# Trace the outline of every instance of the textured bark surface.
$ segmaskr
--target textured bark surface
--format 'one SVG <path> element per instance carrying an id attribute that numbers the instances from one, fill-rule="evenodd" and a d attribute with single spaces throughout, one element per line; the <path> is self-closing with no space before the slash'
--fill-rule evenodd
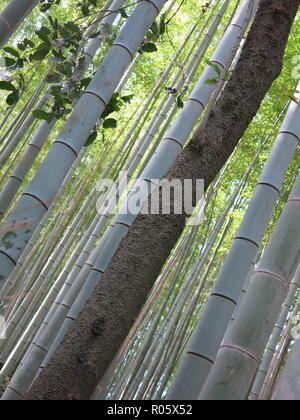
<path id="1" fill-rule="evenodd" d="M 54 356 L 51 362 L 36 382 L 28 395 L 28 399 L 88 399 L 91 395 L 130 330 L 166 260 L 185 226 L 185 215 L 139 215 L 117 252 L 103 277 L 99 286 L 94 292 L 80 316 Z M 239 61 L 233 74 L 204 126 L 197 131 L 189 144 L 178 158 L 168 174 L 168 179 L 204 179 L 207 188 L 228 159 L 257 112 L 266 93 L 281 71 L 284 52 L 292 24 L 299 6 L 300 0 L 262 0 Z"/>

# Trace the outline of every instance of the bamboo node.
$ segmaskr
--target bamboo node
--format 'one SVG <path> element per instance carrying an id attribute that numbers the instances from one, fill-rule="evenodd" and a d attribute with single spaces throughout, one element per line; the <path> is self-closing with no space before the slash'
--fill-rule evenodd
<path id="1" fill-rule="evenodd" d="M 227 348 L 231 349 L 236 350 L 244 354 L 253 360 L 258 364 L 261 362 L 253 355 L 250 352 L 243 348 L 235 345 L 224 344 L 219 348 Z"/>
<path id="2" fill-rule="evenodd" d="M 134 58 L 134 55 L 132 51 L 125 45 L 121 43 L 114 43 L 113 46 L 118 46 L 126 50 L 129 54 L 131 58 L 131 62 Z"/>
<path id="3" fill-rule="evenodd" d="M 263 269 L 259 269 L 254 272 L 257 273 L 265 274 L 269 275 L 273 277 L 279 281 L 280 281 L 287 289 L 289 285 L 289 281 L 278 274 L 275 273 L 270 271 L 270 270 Z"/>

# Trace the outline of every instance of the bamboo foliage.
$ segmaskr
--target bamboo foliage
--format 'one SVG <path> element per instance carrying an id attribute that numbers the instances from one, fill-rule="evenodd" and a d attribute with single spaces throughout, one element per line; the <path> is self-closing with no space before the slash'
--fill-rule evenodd
<path id="1" fill-rule="evenodd" d="M 1 263 L 0 278 L 3 284 L 16 263 L 42 217 L 47 211 L 59 187 L 106 106 L 114 91 L 141 44 L 146 33 L 164 4 L 164 0 L 156 0 L 152 2 L 146 1 L 139 3 L 135 11 L 128 20 L 121 33 L 103 61 L 90 84 L 76 106 L 73 113 L 63 128 L 33 180 L 17 205 L 7 223 L 12 231 L 7 233 L 11 238 L 9 246 L 2 234 L 0 256 Z M 110 68 L 114 70 L 114 78 L 112 78 Z M 15 227 L 18 226 L 18 234 L 14 233 Z M 136 28 L 134 34 L 131 29 L 132 25 Z M 55 167 L 55 173 L 51 170 Z M 51 184 L 47 181 L 51 178 Z"/>
<path id="2" fill-rule="evenodd" d="M 68 307 L 71 307 L 85 279 L 86 272 L 84 269 L 81 274 L 80 269 L 90 252 L 95 241 L 99 235 L 100 230 L 99 226 L 95 228 L 95 223 L 93 223 L 94 232 L 92 234 L 89 241 L 86 243 L 82 253 L 82 257 L 77 261 L 70 274 L 67 281 L 58 298 L 56 305 L 59 310 L 54 307 L 49 313 L 42 325 L 46 326 L 46 330 L 39 334 L 37 339 L 39 344 L 35 348 L 34 353 L 31 348 L 31 360 L 35 359 L 35 368 L 31 367 L 30 369 L 36 369 L 37 363 L 41 363 L 45 355 L 40 350 L 41 348 L 48 349 L 54 339 L 57 332 L 57 325 L 61 324 L 67 314 L 66 311 Z M 45 366 L 49 358 L 52 354 L 64 333 L 67 324 L 69 326 L 70 319 L 68 318 L 65 325 L 62 329 L 63 333 L 60 333 L 42 366 Z M 78 250 L 74 253 L 76 259 Z M 74 263 L 74 259 L 70 267 L 75 264 Z M 79 307 L 75 302 L 75 308 Z M 80 276 L 77 278 L 75 277 L 80 273 Z M 73 283 L 76 278 L 76 282 L 74 285 Z M 67 292 L 69 288 L 71 290 Z"/>
<path id="3" fill-rule="evenodd" d="M 81 216 L 82 218 L 82 212 L 84 212 L 87 210 L 82 209 L 82 211 L 78 214 L 73 223 L 74 227 L 80 219 Z M 58 254 L 61 247 L 59 245 L 57 252 Z M 78 251 L 78 247 L 77 246 L 75 256 Z M 71 268 L 73 266 L 74 262 L 70 264 Z M 51 270 L 50 272 L 47 276 L 48 278 L 51 272 Z M 8 286 L 8 282 L 6 282 L 6 286 L 4 287 Z M 84 237 L 82 242 L 85 243 Z M 70 231 L 72 231 L 73 230 L 71 226 Z M 93 235 L 92 234 L 92 239 L 95 240 L 93 237 Z M 52 265 L 48 263 L 47 266 Z M 89 237 L 90 233 L 86 236 Z M 45 271 L 46 270 L 43 270 L 43 274 Z M 63 277 L 60 277 L 60 281 L 62 278 Z M 54 256 L 53 259 L 55 260 Z M 88 230 L 91 231 L 91 229 Z M 78 264 L 77 262 L 76 266 Z M 93 227 L 92 225 L 91 227 Z M 51 262 L 51 259 L 50 260 Z"/>
<path id="4" fill-rule="evenodd" d="M 57 264 L 57 256 L 60 252 L 63 245 L 64 238 L 63 240 L 46 265 L 41 274 L 43 278 L 47 271 L 48 267 L 52 265 L 50 272 L 47 274 L 47 278 L 50 280 L 53 270 Z M 90 197 L 77 216 L 76 216 L 72 225 L 69 229 L 69 233 L 67 235 L 73 231 L 76 227 L 81 218 L 86 211 L 88 207 L 92 205 L 91 200 L 95 195 L 95 191 L 93 190 Z M 95 222 L 90 227 L 88 232 L 86 234 L 87 239 L 91 236 L 89 241 L 83 250 L 83 256 L 88 252 L 86 246 L 90 247 L 93 246 L 94 242 L 97 238 L 98 234 L 97 233 L 93 234 L 93 229 L 95 229 Z M 76 266 L 77 268 L 80 263 L 75 261 L 78 255 L 78 249 L 80 249 L 80 244 L 77 245 L 75 252 L 75 259 L 72 263 L 72 257 L 68 266 L 71 267 L 75 264 L 73 263 L 76 262 Z M 60 296 L 57 300 L 58 303 L 64 294 L 64 290 L 71 285 L 71 279 L 69 279 L 65 286 L 67 286 L 61 291 Z M 8 280 L 3 290 L 8 287 L 9 280 Z M 52 316 L 51 310 L 49 314 L 49 320 Z M 82 243 L 85 244 L 85 238 L 83 238 Z M 45 319 L 45 326 L 49 322 Z M 55 261 L 54 265 L 51 264 L 51 261 Z M 60 276 L 60 280 L 62 280 L 64 276 Z M 63 274 L 68 270 L 67 268 Z M 36 280 L 40 282 L 40 279 Z M 94 220 L 97 222 L 97 219 Z"/>
<path id="5" fill-rule="evenodd" d="M 122 238 L 128 231 L 128 220 L 126 224 L 120 223 L 117 224 L 118 229 L 114 229 L 114 221 L 110 226 L 101 240 L 93 254 L 81 271 L 76 282 L 77 287 L 84 283 L 84 287 L 80 294 L 75 301 L 72 307 L 50 352 L 51 355 L 78 315 L 84 304 L 99 281 L 99 275 L 108 264 L 112 256 L 117 248 Z M 241 35 L 246 26 L 245 21 L 249 14 L 249 7 L 252 2 L 245 2 L 242 11 L 235 22 L 229 26 L 227 34 L 223 37 L 224 42 L 217 50 L 221 60 L 225 59 L 224 67 L 226 67 L 228 59 L 233 57 L 232 50 L 236 50 L 241 38 Z M 207 95 L 207 101 L 210 93 L 214 91 L 214 87 L 205 83 L 209 76 L 215 76 L 218 74 L 212 66 L 208 66 L 206 70 L 205 77 L 202 76 L 201 82 L 197 84 L 199 92 L 201 83 L 203 89 L 199 93 Z M 38 361 L 41 357 L 40 347 L 35 347 L 34 351 L 31 351 L 31 360 L 27 359 L 28 370 L 36 369 Z M 194 119 L 196 109 L 201 112 L 203 106 L 199 107 L 199 103 L 190 99 L 189 104 L 194 111 L 193 113 L 189 113 L 188 117 Z M 16 382 L 25 377 L 22 373 L 26 368 L 24 364 L 18 371 L 15 377 Z M 52 324 L 56 329 L 55 324 L 61 322 L 61 314 L 55 314 L 55 318 L 52 319 Z M 50 342 L 49 335 L 44 334 L 44 344 L 43 348 L 48 349 Z M 183 119 L 184 130 L 190 130 L 192 129 L 191 123 Z M 72 298 L 76 297 L 79 290 L 74 287 L 69 290 Z M 100 249 L 102 251 L 101 256 L 91 271 L 91 266 L 94 262 Z M 181 112 L 181 119 L 188 114 L 189 106 Z M 186 141 L 189 133 L 186 131 L 184 135 Z M 64 300 L 64 308 L 69 307 Z M 229 56 L 224 57 L 225 50 Z M 103 245 L 109 239 L 104 249 Z M 237 25 L 239 21 L 242 25 Z M 229 47 L 224 50 L 225 46 Z M 218 57 L 215 54 L 214 58 Z"/>
<path id="6" fill-rule="evenodd" d="M 204 72 L 201 76 L 189 99 L 170 130 L 151 160 L 145 171 L 141 176 L 141 180 L 150 179 L 159 179 L 164 175 L 171 163 L 182 150 L 182 146 L 178 146 L 180 142 L 184 143 L 187 139 L 204 108 L 203 103 L 207 103 L 215 88 L 213 85 L 205 84 L 206 80 L 216 76 L 217 72 L 213 67 L 207 66 Z M 101 275 L 105 270 L 118 247 L 122 239 L 135 219 L 136 215 L 124 212 L 121 206 L 120 214 L 116 216 L 112 222 L 80 273 L 78 277 L 78 282 L 85 282 L 84 289 L 75 302 L 68 316 L 64 329 L 64 335 L 72 323 L 77 317 L 89 296 L 101 279 Z M 248 11 L 249 3 L 250 2 L 246 1 L 236 19 L 232 22 L 217 49 L 213 57 L 212 61 L 225 67 L 229 58 L 232 54 L 232 50 L 240 43 L 241 29 Z M 170 139 L 174 139 L 175 133 L 179 140 L 175 142 Z M 164 149 L 170 146 L 171 150 Z"/>
<path id="7" fill-rule="evenodd" d="M 50 122 L 45 121 L 41 123 L 37 131 L 29 143 L 27 148 L 18 164 L 14 169 L 7 182 L 0 194 L 0 213 L 4 215 L 37 157 L 48 138 L 58 119 L 54 119 Z M 83 66 L 79 68 L 75 69 L 75 77 L 80 79 L 88 68 L 105 37 L 105 31 L 106 25 L 112 25 L 117 15 L 117 14 L 112 11 L 118 11 L 124 3 L 124 0 L 116 0 L 113 2 L 109 1 L 103 10 L 106 10 L 110 6 L 110 12 L 107 16 L 104 11 L 99 14 L 98 19 L 103 19 L 99 27 L 99 35 L 90 41 L 87 47 L 83 48 L 82 54 L 85 58 Z M 8 155 L 2 156 L 3 161 L 6 161 Z M 11 142 L 11 151 L 14 147 L 13 142 Z M 40 103 L 38 109 L 44 107 Z M 73 106 L 75 106 L 77 101 L 74 101 Z M 19 136 L 22 137 L 23 133 Z"/>

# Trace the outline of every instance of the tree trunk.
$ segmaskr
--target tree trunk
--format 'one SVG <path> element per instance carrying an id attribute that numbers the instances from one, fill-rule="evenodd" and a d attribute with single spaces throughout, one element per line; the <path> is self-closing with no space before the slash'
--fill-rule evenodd
<path id="1" fill-rule="evenodd" d="M 49 364 L 33 386 L 27 399 L 66 399 L 70 398 L 83 399 L 89 398 L 130 330 L 144 303 L 163 265 L 184 229 L 186 215 L 144 215 L 140 214 L 131 228 L 102 278 L 101 283 L 95 291 L 80 316 Z M 256 114 L 265 95 L 274 81 L 281 71 L 283 56 L 291 26 L 299 6 L 299 0 L 261 0 L 260 6 L 246 41 L 241 57 L 231 78 L 204 125 L 198 130 L 189 144 L 178 158 L 168 174 L 168 179 L 204 179 L 206 189 L 225 163 Z"/>

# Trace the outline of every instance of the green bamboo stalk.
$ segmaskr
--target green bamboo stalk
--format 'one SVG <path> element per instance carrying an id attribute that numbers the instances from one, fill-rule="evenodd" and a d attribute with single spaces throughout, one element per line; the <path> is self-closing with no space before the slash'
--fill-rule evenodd
<path id="1" fill-rule="evenodd" d="M 207 103 L 215 87 L 205 83 L 207 79 L 217 75 L 216 70 L 208 65 L 192 93 L 188 103 L 179 116 L 171 129 L 159 154 L 153 156 L 155 165 L 151 165 L 147 173 L 143 175 L 142 179 L 147 179 L 160 178 L 169 165 L 169 157 L 172 161 L 177 156 L 181 149 L 179 143 L 186 141 L 203 108 L 199 103 Z M 100 273 L 104 271 L 118 247 L 120 242 L 127 232 L 136 215 L 128 214 L 121 214 L 116 217 L 109 228 L 80 273 L 77 280 L 79 284 L 85 283 L 84 288 L 74 303 L 72 308 L 64 324 L 60 333 L 60 341 L 62 337 L 77 317 L 87 299 L 98 283 L 101 277 Z M 249 1 L 246 1 L 240 13 L 230 27 L 228 33 L 218 47 L 213 59 L 218 64 L 224 62 L 225 67 L 228 60 L 228 54 L 231 58 L 233 48 L 239 43 L 243 24 L 248 12 Z M 170 151 L 165 150 L 165 146 L 171 148 Z M 178 139 L 178 143 L 171 140 Z"/>
<path id="2" fill-rule="evenodd" d="M 87 251 L 87 247 L 88 245 L 89 249 L 92 249 L 92 246 L 99 235 L 99 233 L 91 236 L 93 237 L 91 237 L 92 242 L 88 242 L 84 249 L 83 254 L 85 254 L 85 259 L 88 256 L 90 251 Z M 77 261 L 75 269 L 76 267 L 78 270 L 78 266 L 80 268 L 82 265 L 83 264 L 79 262 L 81 261 Z M 71 283 L 71 280 L 68 280 L 68 281 L 65 286 L 71 287 L 69 286 L 73 283 Z M 47 325 L 47 320 L 46 323 Z M 65 309 L 65 306 L 64 307 Z"/>
<path id="3" fill-rule="evenodd" d="M 20 142 L 27 131 L 35 121 L 35 118 L 32 113 L 28 113 L 27 117 L 16 134 L 9 138 L 5 148 L 1 150 L 0 161 L 0 169 L 2 169 Z M 37 110 L 42 110 L 49 100 L 49 96 L 47 92 L 46 92 L 39 101 L 36 107 Z M 32 104 L 32 108 L 33 106 L 35 104 Z"/>
<path id="4" fill-rule="evenodd" d="M 34 136 L 29 143 L 22 159 L 14 170 L 0 194 L 0 216 L 5 214 L 5 213 L 19 189 L 30 170 L 35 160 L 39 154 L 58 120 L 54 118 L 50 123 L 46 121 L 42 122 Z M 93 58 L 96 54 L 105 37 L 104 37 L 106 25 L 112 25 L 118 14 L 112 11 L 118 11 L 123 4 L 125 0 L 115 0 L 114 2 L 108 1 L 105 6 L 103 11 L 98 16 L 98 20 L 104 18 L 99 27 L 99 36 L 91 40 L 86 48 L 83 49 L 83 56 L 85 56 L 85 60 L 83 66 L 79 66 L 75 72 L 75 77 L 80 79 L 88 68 Z M 106 17 L 105 12 L 110 7 L 111 12 Z M 75 107 L 77 100 L 71 105 Z M 3 159 L 7 159 L 6 155 Z M 127 72 L 126 76 L 129 76 Z"/>
<path id="5" fill-rule="evenodd" d="M 121 56 L 128 66 L 130 59 L 127 49 L 124 53 L 124 46 L 120 46 L 125 42 L 129 42 L 128 46 L 124 45 L 132 51 L 138 48 L 142 40 L 145 33 L 164 4 L 164 1 L 157 0 L 154 2 L 143 1 L 138 5 L 136 10 L 125 26 L 121 35 L 118 39 L 116 46 L 112 48 L 109 57 L 119 60 L 116 68 L 119 68 L 124 72 L 124 64 L 122 68 L 120 68 L 122 60 L 120 62 Z M 138 16 L 138 24 L 136 24 L 136 34 L 138 35 L 138 39 L 133 39 L 130 35 L 131 31 L 130 28 Z M 90 98 L 96 105 L 96 110 L 101 108 L 102 109 L 104 105 L 95 100 L 93 91 Z M 103 75 L 101 67 L 98 76 L 101 80 Z M 81 101 L 81 106 L 86 103 L 85 95 Z M 105 83 L 105 89 L 110 89 L 112 88 Z M 111 92 L 106 91 L 106 95 L 111 95 Z M 118 50 L 120 54 L 115 54 L 113 53 Z M 141 20 L 141 15 L 145 17 Z M 106 62 L 111 59 L 107 58 Z M 66 154 L 70 154 L 68 150 Z M 97 115 L 100 113 L 97 110 Z M 93 82 L 92 84 L 92 90 L 93 88 Z"/>
<path id="6" fill-rule="evenodd" d="M 251 390 L 250 397 L 251 400 L 255 400 L 259 398 L 261 390 L 269 368 L 276 350 L 277 345 L 279 341 L 287 319 L 293 305 L 293 301 L 298 290 L 300 282 L 300 266 L 299 266 L 291 283 L 289 291 L 282 308 L 281 313 L 276 324 L 271 338 L 257 373 Z"/>
<path id="7" fill-rule="evenodd" d="M 147 351 L 150 358 L 157 347 L 160 343 L 161 339 L 160 338 L 162 335 L 162 340 L 165 341 L 164 332 L 167 329 L 162 326 L 162 332 L 159 332 L 151 346 L 149 340 L 152 340 L 149 336 L 147 340 L 143 339 L 143 344 L 142 346 L 145 350 L 141 353 L 142 350 L 139 350 L 139 354 L 138 358 L 134 363 L 135 366 L 141 366 L 141 363 L 143 360 L 144 370 L 147 369 L 148 363 L 145 358 Z M 176 269 L 175 275 L 173 275 L 173 281 L 176 285 L 180 281 L 179 277 L 181 273 L 186 271 L 187 268 L 181 265 L 187 265 L 188 263 L 187 254 L 190 253 L 189 250 L 191 245 L 190 241 L 189 244 L 184 243 L 181 245 L 185 250 L 180 260 L 181 262 Z M 132 374 L 131 375 L 136 383 L 135 389 L 137 389 L 138 384 L 140 379 L 136 377 L 138 371 L 133 369 L 136 369 L 131 366 L 131 361 L 127 370 L 123 372 L 124 381 L 126 381 L 127 372 L 128 370 L 128 375 Z M 174 311 L 173 305 L 177 306 L 175 301 L 175 303 L 170 301 L 170 295 L 172 288 L 170 289 L 169 295 L 164 298 L 164 302 L 170 302 L 170 306 L 171 308 L 168 312 L 167 318 L 171 317 L 171 312 Z M 192 284 L 198 283 L 197 279 L 198 275 L 197 274 L 199 270 L 199 263 L 197 263 L 191 274 L 193 277 Z M 207 277 L 207 273 L 206 273 L 198 286 L 197 298 L 195 299 L 197 300 L 200 294 L 204 284 L 204 282 Z M 122 387 L 122 380 L 118 386 L 118 389 L 114 391 L 113 396 L 114 399 L 119 399 Z M 129 393 L 123 389 L 122 398 L 129 399 L 133 397 L 134 392 L 133 390 Z M 157 323 L 160 319 L 162 315 L 162 311 L 164 310 L 164 305 L 158 313 L 158 317 L 154 323 L 151 328 L 157 327 Z M 175 253 L 173 257 L 170 260 L 171 264 L 173 262 L 173 258 L 177 258 Z M 191 305 L 188 305 L 188 312 L 191 313 Z M 194 248 L 198 248 L 197 242 L 194 243 Z M 168 346 L 174 347 L 173 344 L 168 343 Z M 164 367 L 160 366 L 159 370 L 162 371 Z M 150 376 L 147 371 L 147 378 L 150 379 Z M 194 242 L 194 235 L 190 239 Z M 209 193 L 206 199 L 209 202 Z M 222 244 L 218 243 L 217 249 Z M 193 253 L 189 257 L 190 260 L 193 256 Z M 129 386 L 128 379 L 127 381 L 127 387 Z M 168 376 L 165 379 L 166 382 L 168 380 Z M 154 310 L 154 313 L 157 313 L 157 310 Z M 217 223 L 215 230 L 217 231 Z M 232 202 L 234 201 L 234 197 L 231 201 Z M 208 266 L 207 271 L 210 270 Z M 182 290 L 184 293 L 184 286 Z M 198 228 L 195 231 L 196 234 Z M 224 232 L 222 236 L 224 238 Z M 140 372 L 138 376 L 141 376 Z M 215 250 L 214 257 L 216 254 Z M 216 182 L 216 187 L 218 184 Z M 213 262 L 211 260 L 210 264 Z M 155 367 L 155 372 L 157 369 Z M 236 189 L 239 190 L 239 187 Z M 224 213 L 227 214 L 227 211 Z M 141 390 L 138 391 L 141 393 Z M 148 309 L 144 309 L 147 311 Z M 138 397 L 142 396 L 138 395 Z M 165 269 L 168 270 L 168 268 Z"/>
<path id="8" fill-rule="evenodd" d="M 168 395 L 168 398 L 173 399 L 197 398 L 203 386 L 212 366 L 238 300 L 252 263 L 255 259 L 281 188 L 290 163 L 294 156 L 300 136 L 300 128 L 299 124 L 300 108 L 294 101 L 290 106 L 287 114 L 273 147 L 269 158 L 266 163 L 255 192 L 246 212 L 239 230 L 235 238 L 201 318 L 194 333 L 181 367 Z M 189 377 L 190 388 L 182 387 L 185 377 Z"/>
<path id="9" fill-rule="evenodd" d="M 286 360 L 286 356 L 291 346 L 291 344 L 294 339 L 292 336 L 292 331 L 295 325 L 294 318 L 299 314 L 300 306 L 300 298 L 298 297 L 293 310 L 285 328 L 284 329 L 282 336 L 275 351 L 273 359 L 270 365 L 269 370 L 260 393 L 259 398 L 262 400 L 275 399 L 274 391 L 275 393 L 276 391 L 277 384 L 280 380 L 280 376 L 283 372 Z"/>
<path id="10" fill-rule="evenodd" d="M 1 150 L 0 157 L 9 144 L 14 138 L 24 122 L 27 116 L 28 118 L 29 113 L 32 109 L 36 102 L 39 98 L 46 85 L 45 80 L 42 81 L 32 94 L 10 125 L 0 139 L 0 144 L 5 143 Z M 10 113 L 13 113 L 13 108 L 11 105 L 10 109 Z"/>
<path id="11" fill-rule="evenodd" d="M 211 41 L 216 32 L 229 4 L 230 0 L 225 0 L 214 19 L 210 27 L 199 46 L 183 73 L 181 68 L 177 73 L 171 82 L 171 87 L 175 86 L 176 94 L 174 95 L 165 94 L 161 101 L 144 134 L 137 145 L 133 159 L 125 166 L 124 171 L 128 170 L 129 174 L 132 174 L 136 169 L 141 160 L 163 121 L 165 120 L 170 110 L 176 101 L 177 95 L 181 93 L 185 87 L 187 88 L 192 81 L 195 73 L 198 69 L 206 52 L 209 47 Z M 192 46 L 190 51 L 182 64 L 183 68 L 187 63 L 194 46 Z M 199 39 L 203 35 L 204 26 L 198 35 Z"/>
<path id="12" fill-rule="evenodd" d="M 26 17 L 33 9 L 39 2 L 39 0 L 22 0 L 21 2 L 18 0 L 11 0 L 4 10 L 0 14 L 0 48 L 2 48 L 19 26 Z"/>
<path id="13" fill-rule="evenodd" d="M 108 53 L 87 89 L 79 101 L 73 113 L 63 128 L 57 140 L 53 145 L 42 165 L 36 174 L 33 180 L 19 201 L 12 216 L 8 219 L 8 223 L 11 227 L 10 237 L 14 236 L 13 245 L 8 249 L 5 237 L 1 236 L 0 262 L 0 276 L 2 285 L 12 270 L 39 222 L 47 211 L 69 169 L 74 161 L 107 104 L 125 71 L 129 65 L 142 42 L 146 33 L 159 12 L 165 4 L 165 0 L 154 0 L 150 2 L 145 0 L 138 4 L 132 15 L 127 21 L 120 35 Z M 15 234 L 13 226 L 21 220 L 23 225 Z M 135 25 L 135 37 L 132 36 L 131 25 Z M 115 76 L 113 79 L 109 67 L 113 69 Z M 51 171 L 54 166 L 56 168 L 55 172 Z M 48 182 L 51 176 L 51 183 Z M 109 79 L 106 74 L 110 74 Z"/>
<path id="14" fill-rule="evenodd" d="M 281 307 L 287 294 L 288 288 L 297 268 L 300 250 L 300 178 L 299 176 L 281 215 L 276 229 L 270 239 L 245 296 L 240 306 L 235 320 L 232 324 L 225 337 L 216 361 L 200 396 L 202 400 L 235 399 L 242 400 L 246 398 L 250 389 L 253 380 L 269 338 L 274 327 Z"/>

